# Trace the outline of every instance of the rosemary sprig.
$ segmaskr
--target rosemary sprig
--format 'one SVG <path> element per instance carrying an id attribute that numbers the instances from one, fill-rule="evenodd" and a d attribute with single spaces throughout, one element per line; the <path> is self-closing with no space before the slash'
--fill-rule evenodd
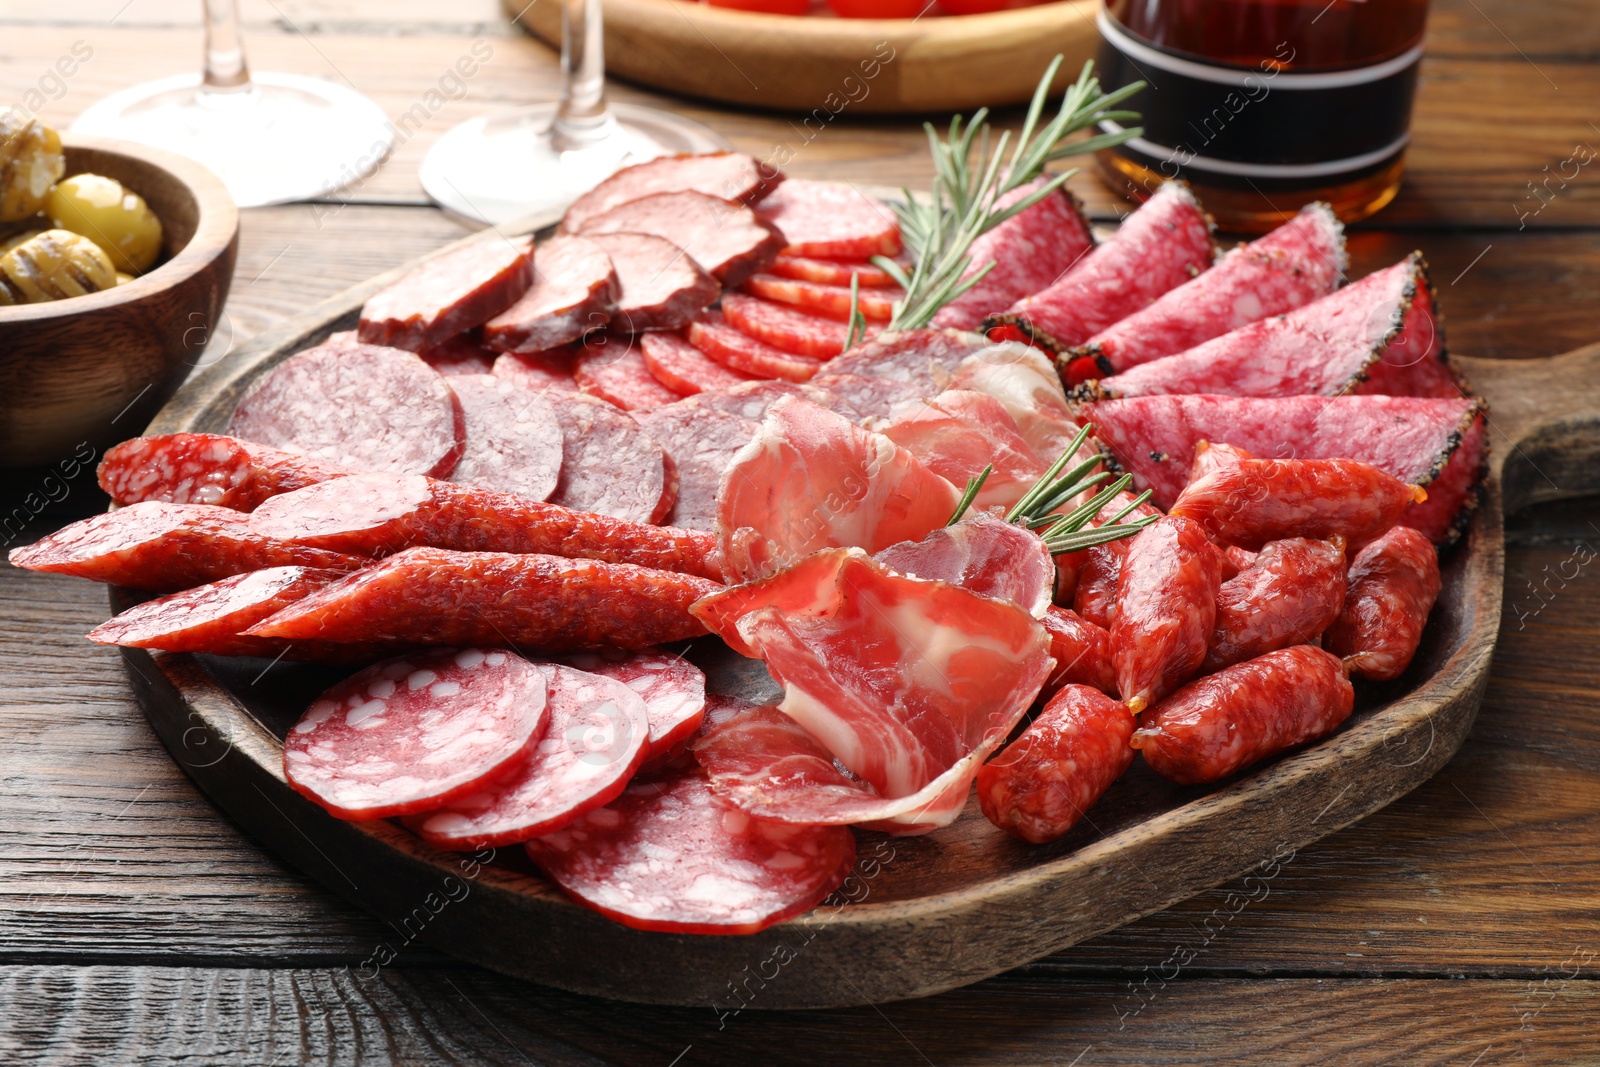
<path id="1" fill-rule="evenodd" d="M 992 464 L 987 464 L 977 476 L 969 480 L 946 527 L 953 526 L 962 518 L 975 500 L 983 485 L 994 470 Z"/>
<path id="2" fill-rule="evenodd" d="M 847 335 L 844 344 L 845 351 L 850 349 L 866 337 L 866 325 L 864 316 L 860 309 L 859 274 L 851 272 L 850 299 Z"/>

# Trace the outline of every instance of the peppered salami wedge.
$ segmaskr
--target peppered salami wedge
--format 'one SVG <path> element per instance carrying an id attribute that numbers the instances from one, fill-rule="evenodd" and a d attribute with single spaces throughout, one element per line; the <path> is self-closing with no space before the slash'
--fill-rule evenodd
<path id="1" fill-rule="evenodd" d="M 827 359 L 842 353 L 848 333 L 847 323 L 806 313 L 779 303 L 739 293 L 727 293 L 721 303 L 722 315 L 727 324 L 763 343 L 790 353 L 817 359 Z M 876 328 L 868 327 L 868 337 L 877 332 Z"/>
<path id="2" fill-rule="evenodd" d="M 502 491 L 534 500 L 546 500 L 558 486 L 563 460 L 563 435 L 553 407 L 544 397 L 493 375 L 473 375 L 454 378 L 453 387 L 461 403 L 466 423 L 466 447 L 450 478 L 454 482 Z"/>
<path id="3" fill-rule="evenodd" d="M 508 845 L 553 832 L 619 795 L 650 752 L 650 725 L 646 701 L 626 683 L 616 678 L 556 664 L 539 664 L 549 680 L 550 723 L 539 742 L 513 771 L 485 788 L 456 798 L 439 809 L 407 819 L 407 825 L 430 843 L 449 849 L 476 849 Z"/>
<path id="4" fill-rule="evenodd" d="M 1092 422 L 1103 446 L 1123 468 L 1134 475 L 1136 487 L 1153 489 L 1156 504 L 1168 508 L 1184 487 L 1199 441 L 1231 444 L 1262 457 L 1291 456 L 1306 459 L 1356 458 L 1427 491 L 1427 500 L 1407 507 L 1400 520 L 1440 542 L 1451 538 L 1465 520 L 1481 478 L 1486 446 L 1482 406 L 1477 400 L 1374 396 L 1255 398 L 1208 396 L 1145 396 L 1083 405 L 1084 420 Z"/>
<path id="5" fill-rule="evenodd" d="M 540 669 L 513 653 L 496 649 L 469 648 L 412 654 L 369 667 L 327 690 L 289 731 L 284 744 L 284 770 L 292 787 L 341 818 L 365 820 L 428 810 L 477 789 L 514 769 L 543 734 L 549 721 L 546 677 Z"/>
<path id="6" fill-rule="evenodd" d="M 743 290 L 756 297 L 797 308 L 806 313 L 848 322 L 851 309 L 851 292 L 848 284 L 832 285 L 783 277 L 772 274 L 756 274 L 745 282 Z M 897 286 L 858 291 L 858 303 L 861 314 L 866 320 L 886 322 L 892 317 L 895 302 L 904 297 L 904 291 Z"/>
<path id="7" fill-rule="evenodd" d="M 1347 263 L 1342 226 L 1326 204 L 1316 203 L 1304 207 L 1293 219 L 1259 239 L 1225 254 L 1212 269 L 1165 293 L 1153 303 L 1106 328 L 1063 356 L 1070 381 L 1127 369 L 1187 349 L 1255 321 L 1299 308 L 1333 292 L 1343 277 Z"/>
<path id="8" fill-rule="evenodd" d="M 701 774 L 685 772 L 665 778 L 637 782 L 609 806 L 594 810 L 556 833 L 528 842 L 527 853 L 553 881 L 577 901 L 625 925 L 639 929 L 702 934 L 752 934 L 814 907 L 844 880 L 855 860 L 855 840 L 848 828 L 788 825 L 753 819 L 715 796 Z"/>
<path id="9" fill-rule="evenodd" d="M 1331 337 L 1364 338 L 1378 355 L 1365 366 L 1365 379 L 1348 391 L 1401 396 L 1456 397 L 1470 392 L 1448 362 L 1443 325 L 1439 318 L 1436 295 L 1422 254 L 1414 251 L 1405 259 L 1287 317 L 1309 330 Z"/>
<path id="10" fill-rule="evenodd" d="M 860 287 L 890 287 L 896 284 L 890 274 L 866 260 L 833 259 L 795 255 L 784 252 L 769 266 L 768 271 L 775 276 L 826 285 L 840 286 L 848 290 L 853 278 L 858 279 Z"/>
<path id="11" fill-rule="evenodd" d="M 498 353 L 483 346 L 479 332 L 474 330 L 456 336 L 439 345 L 419 353 L 422 359 L 440 374 L 447 377 L 491 373 Z"/>
<path id="12" fill-rule="evenodd" d="M 808 356 L 795 354 L 775 347 L 727 324 L 722 313 L 712 310 L 689 326 L 687 332 L 689 342 L 711 359 L 735 371 L 754 377 L 777 378 L 792 382 L 804 382 L 815 376 L 823 365 L 821 360 Z"/>
<path id="13" fill-rule="evenodd" d="M 729 152 L 682 154 L 657 158 L 620 170 L 574 202 L 564 215 L 561 225 L 563 232 L 577 232 L 589 220 L 614 208 L 646 196 L 687 190 L 745 204 L 754 204 L 770 193 L 783 179 L 782 172 L 745 154 Z"/>
<path id="14" fill-rule="evenodd" d="M 687 531 L 626 521 L 503 493 L 415 476 L 372 474 L 326 482 L 274 498 L 250 516 L 247 528 L 251 533 L 303 545 L 377 557 L 419 544 L 465 551 L 546 553 L 635 564 L 718 577 L 711 538 Z"/>
<path id="15" fill-rule="evenodd" d="M 323 461 L 361 469 L 448 476 L 462 452 L 465 428 L 460 404 L 444 377 L 412 353 L 366 344 L 326 344 L 290 356 L 255 383 L 236 407 L 229 425 L 231 435 Z"/>
<path id="16" fill-rule="evenodd" d="M 607 252 L 616 271 L 620 289 L 612 313 L 611 329 L 622 332 L 679 329 L 692 321 L 701 309 L 715 301 L 721 292 L 721 284 L 678 246 L 662 238 L 645 233 L 593 233 L 586 238 Z"/>
<path id="17" fill-rule="evenodd" d="M 1125 220 L 1114 236 L 1088 253 L 1060 280 L 985 320 L 985 326 L 1017 326 L 1035 342 L 1057 353 L 1082 343 L 1114 323 L 1138 311 L 1207 269 L 1215 256 L 1210 221 L 1185 183 L 1169 181 Z"/>
<path id="18" fill-rule="evenodd" d="M 751 380 L 749 376 L 724 366 L 708 357 L 678 333 L 656 332 L 642 335 L 638 338 L 639 353 L 649 371 L 661 384 L 681 397 L 738 385 Z"/>
<path id="19" fill-rule="evenodd" d="M 769 264 L 783 246 L 782 234 L 742 204 L 692 191 L 661 193 L 633 200 L 585 220 L 578 232 L 586 235 L 616 233 L 643 233 L 660 237 L 676 245 L 725 287 L 734 287 Z"/>
<path id="20" fill-rule="evenodd" d="M 532 239 L 496 237 L 483 239 L 442 254 L 433 256 L 369 299 L 361 311 L 358 337 L 364 343 L 420 351 L 438 346 L 459 333 L 482 324 L 512 305 L 528 290 L 534 278 Z"/>
<path id="21" fill-rule="evenodd" d="M 757 213 L 781 230 L 786 241 L 785 252 L 792 255 L 866 259 L 874 255 L 895 256 L 903 249 L 898 224 L 891 208 L 844 182 L 788 180 L 760 203 Z"/>
<path id="22" fill-rule="evenodd" d="M 894 379 L 916 386 L 922 395 L 933 395 L 943 390 L 955 368 L 968 356 L 989 346 L 990 342 L 980 334 L 956 329 L 918 329 L 878 334 L 829 362 L 829 375 L 851 374 Z"/>
<path id="23" fill-rule="evenodd" d="M 678 394 L 661 383 L 646 364 L 635 339 L 618 335 L 601 335 L 586 342 L 580 349 L 575 362 L 574 376 L 582 393 L 607 402 L 625 411 L 643 411 L 678 400 Z"/>
<path id="24" fill-rule="evenodd" d="M 587 396 L 551 397 L 563 435 L 564 456 L 562 478 L 550 501 L 571 509 L 634 523 L 660 523 L 671 510 L 677 490 L 663 451 L 628 414 L 607 403 Z"/>
<path id="25" fill-rule="evenodd" d="M 620 682 L 642 698 L 648 713 L 649 729 L 647 764 L 658 763 L 676 750 L 698 730 L 704 720 L 706 707 L 706 681 L 704 673 L 681 655 L 673 655 L 657 648 L 624 654 L 615 652 L 581 653 L 563 658 L 564 662 L 576 668 Z"/>
<path id="26" fill-rule="evenodd" d="M 537 391 L 548 391 L 560 394 L 573 394 L 579 392 L 574 373 L 576 346 L 567 345 L 541 353 L 504 353 L 495 360 L 493 368 L 494 375 L 520 387 Z"/>
<path id="27" fill-rule="evenodd" d="M 534 254 L 534 282 L 516 302 L 484 324 L 483 335 L 486 345 L 501 352 L 540 352 L 577 340 L 590 331 L 607 325 L 620 288 L 617 274 L 605 249 L 580 236 L 561 235 L 538 246 Z"/>
<path id="28" fill-rule="evenodd" d="M 353 570 L 365 561 L 340 552 L 308 546 L 259 531 L 246 514 L 215 506 L 147 501 L 78 521 L 30 545 L 10 550 L 10 563 L 24 569 L 69 575 L 129 588 L 160 592 L 184 589 L 265 567 L 298 566 Z"/>
<path id="29" fill-rule="evenodd" d="M 354 469 L 222 435 L 181 433 L 135 438 L 108 449 L 98 470 L 99 484 L 115 502 L 126 505 L 146 501 L 216 505 L 239 511 L 249 511 L 271 496 L 351 473 Z"/>
<path id="30" fill-rule="evenodd" d="M 277 612 L 248 631 L 255 636 L 351 643 L 382 641 L 443 645 L 496 644 L 553 652 L 609 647 L 640 648 L 700 636 L 706 629 L 688 613 L 689 604 L 721 588 L 716 582 L 684 574 L 592 560 L 524 553 L 464 552 L 415 547 L 386 558 Z"/>
<path id="31" fill-rule="evenodd" d="M 712 531 L 715 526 L 717 498 L 721 481 L 737 453 L 755 436 L 759 423 L 735 413 L 696 403 L 677 403 L 639 413 L 636 417 L 646 432 L 663 447 L 672 459 L 678 478 L 678 490 L 675 505 L 665 520 L 671 526 L 689 530 Z"/>

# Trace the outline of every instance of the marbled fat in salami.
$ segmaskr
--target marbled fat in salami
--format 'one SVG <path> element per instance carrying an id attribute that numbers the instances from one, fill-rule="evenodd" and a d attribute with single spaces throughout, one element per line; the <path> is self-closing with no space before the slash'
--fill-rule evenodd
<path id="1" fill-rule="evenodd" d="M 659 763 L 671 755 L 701 727 L 706 711 L 706 678 L 703 672 L 683 656 L 658 649 L 647 649 L 625 654 L 609 651 L 576 654 L 563 658 L 569 666 L 614 680 L 629 688 L 643 700 L 648 716 L 648 751 L 645 761 L 649 765 Z"/>
<path id="2" fill-rule="evenodd" d="M 980 334 L 952 329 L 916 329 L 883 333 L 869 339 L 830 361 L 827 370 L 829 374 L 849 374 L 898 380 L 917 387 L 920 395 L 931 396 L 945 389 L 951 372 L 966 357 L 989 346 L 989 342 Z"/>
<path id="3" fill-rule="evenodd" d="M 550 501 L 571 509 L 638 523 L 658 523 L 671 511 L 676 495 L 675 482 L 670 478 L 662 450 L 627 414 L 602 401 L 582 396 L 550 397 L 563 435 L 563 466 L 561 479 Z"/>
<path id="4" fill-rule="evenodd" d="M 577 347 L 570 345 L 544 352 L 527 354 L 507 353 L 500 355 L 494 362 L 493 373 L 519 387 L 541 392 L 548 391 L 560 394 L 574 394 L 579 390 L 573 373 Z"/>

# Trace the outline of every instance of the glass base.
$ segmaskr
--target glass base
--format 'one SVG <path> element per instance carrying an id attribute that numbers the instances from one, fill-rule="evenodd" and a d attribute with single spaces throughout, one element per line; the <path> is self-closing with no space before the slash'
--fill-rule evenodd
<path id="1" fill-rule="evenodd" d="M 393 127 L 377 104 L 350 89 L 319 78 L 267 72 L 253 76 L 250 88 L 234 92 L 203 91 L 198 75 L 181 75 L 132 87 L 92 104 L 70 127 L 75 133 L 134 141 L 174 152 L 200 162 L 223 180 L 240 208 L 309 199 L 328 194 L 371 173 L 388 153 L 393 143 Z"/>
<path id="2" fill-rule="evenodd" d="M 558 105 L 544 104 L 474 118 L 447 131 L 427 152 L 418 174 L 426 194 L 446 210 L 474 221 L 496 225 L 524 219 L 531 230 L 555 223 L 570 203 L 620 168 L 667 154 L 727 150 L 730 144 L 712 129 L 665 111 L 623 104 L 611 104 L 608 122 L 582 147 L 559 152 L 552 143 L 551 130 Z"/>

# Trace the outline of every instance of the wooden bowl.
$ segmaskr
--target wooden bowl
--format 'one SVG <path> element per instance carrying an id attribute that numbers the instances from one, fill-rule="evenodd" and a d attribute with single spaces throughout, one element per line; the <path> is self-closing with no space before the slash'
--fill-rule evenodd
<path id="1" fill-rule="evenodd" d="M 675 0 L 604 0 L 607 72 L 656 88 L 742 106 L 809 112 L 814 116 L 807 129 L 822 129 L 839 113 L 854 115 L 957 110 L 1022 103 L 1029 99 L 1047 65 L 1058 52 L 1066 56 L 1056 90 L 1075 80 L 1084 61 L 1093 57 L 1099 42 L 1094 19 L 1100 0 L 1067 0 L 987 14 L 909 19 L 853 19 L 762 14 Z M 508 14 L 548 44 L 560 48 L 562 4 L 502 0 Z"/>
<path id="2" fill-rule="evenodd" d="M 0 308 L 0 466 L 35 466 L 132 436 L 169 400 L 203 351 L 221 314 L 235 267 L 239 214 L 223 183 L 202 166 L 179 156 L 132 143 L 65 136 L 66 174 L 95 173 L 116 179 L 143 197 L 164 225 L 162 264 L 127 284 L 100 293 L 49 303 Z"/>

